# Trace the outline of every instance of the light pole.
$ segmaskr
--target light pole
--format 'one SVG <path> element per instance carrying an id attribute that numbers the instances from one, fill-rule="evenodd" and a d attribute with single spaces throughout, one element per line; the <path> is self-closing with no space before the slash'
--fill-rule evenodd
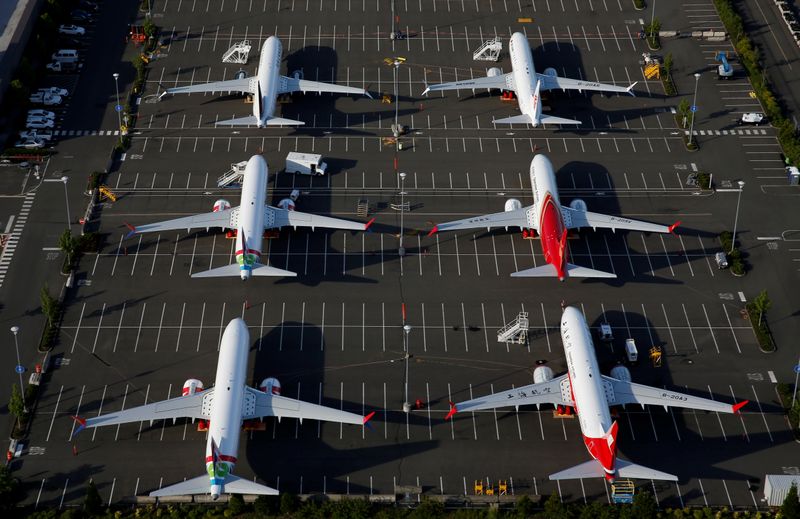
<path id="1" fill-rule="evenodd" d="M 736 234 L 738 221 L 738 217 L 740 204 L 741 195 L 745 182 L 739 179 L 738 184 L 739 189 L 738 191 L 736 211 L 733 232 L 732 242 L 731 249 L 728 254 L 731 254 L 735 248 Z"/>
<path id="2" fill-rule="evenodd" d="M 405 193 L 404 188 L 404 183 L 406 176 L 406 172 L 399 172 L 400 182 L 400 193 L 401 199 L 400 210 L 401 214 L 399 244 L 398 254 L 402 258 L 405 254 L 405 250 L 403 245 L 404 227 L 404 211 L 405 213 L 404 197 Z"/>
<path id="3" fill-rule="evenodd" d="M 64 186 L 66 210 L 67 222 L 67 229 L 71 229 L 71 218 L 68 197 L 67 184 L 68 180 L 68 176 L 63 176 L 59 178 L 49 179 L 45 179 L 44 182 L 61 182 Z"/>
<path id="4" fill-rule="evenodd" d="M 19 376 L 20 390 L 23 403 L 23 411 L 26 415 L 28 411 L 26 403 L 25 393 L 23 384 L 22 373 L 24 370 L 20 360 L 19 349 L 17 335 L 19 331 L 19 326 L 12 326 L 9 331 L 13 332 L 16 351 L 17 361 L 16 371 L 18 372 Z"/>
<path id="5" fill-rule="evenodd" d="M 119 73 L 113 73 L 113 77 L 115 81 L 116 99 L 116 103 L 115 110 L 118 116 L 118 125 L 121 131 L 122 126 L 121 117 L 121 110 L 118 85 Z"/>
<path id="6" fill-rule="evenodd" d="M 404 386 L 404 396 L 403 409 L 404 413 L 409 413 L 411 408 L 408 396 L 409 372 L 409 362 L 410 358 L 409 349 L 409 335 L 412 328 L 407 324 L 403 326 L 404 336 L 404 359 L 405 363 Z"/>
<path id="7" fill-rule="evenodd" d="M 399 120 L 398 89 L 398 71 L 401 61 L 395 58 L 393 64 L 394 99 L 395 109 L 394 123 L 393 128 L 393 132 L 395 139 L 399 138 L 400 133 Z"/>
<path id="8" fill-rule="evenodd" d="M 692 113 L 690 128 L 689 146 L 693 141 L 693 127 L 696 114 L 697 107 L 696 102 L 697 90 L 700 77 L 700 73 L 694 73 L 695 81 L 695 87 L 694 92 L 693 103 L 691 107 Z"/>

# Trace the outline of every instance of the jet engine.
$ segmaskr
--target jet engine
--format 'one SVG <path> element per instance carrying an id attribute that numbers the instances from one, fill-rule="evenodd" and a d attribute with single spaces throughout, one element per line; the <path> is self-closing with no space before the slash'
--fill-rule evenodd
<path id="1" fill-rule="evenodd" d="M 505 203 L 504 210 L 505 212 L 509 212 L 517 210 L 522 208 L 522 204 L 521 203 L 518 199 L 514 199 L 512 198 L 513 199 L 508 199 Z"/>
<path id="2" fill-rule="evenodd" d="M 569 206 L 570 208 L 575 210 L 584 212 L 587 211 L 587 205 L 584 200 L 580 199 L 575 199 L 570 202 Z"/>
<path id="3" fill-rule="evenodd" d="M 303 71 L 301 70 L 297 70 L 292 73 L 292 77 L 296 80 L 302 80 L 304 77 Z"/>
<path id="4" fill-rule="evenodd" d="M 187 379 L 183 386 L 182 392 L 182 396 L 188 396 L 203 391 L 204 387 L 202 381 L 195 379 Z"/>
<path id="5" fill-rule="evenodd" d="M 234 78 L 237 79 L 245 79 L 247 76 L 247 72 L 243 69 L 241 69 L 235 73 Z"/>
<path id="6" fill-rule="evenodd" d="M 554 376 L 554 374 L 551 368 L 546 366 L 538 366 L 534 371 L 533 375 L 534 383 L 538 384 L 552 380 Z"/>
<path id="7" fill-rule="evenodd" d="M 231 208 L 231 203 L 224 199 L 219 199 L 214 202 L 213 208 L 213 212 L 218 212 L 226 210 Z"/>
<path id="8" fill-rule="evenodd" d="M 281 384 L 277 378 L 270 377 L 263 380 L 262 381 L 259 387 L 259 389 L 263 392 L 274 395 L 280 395 L 281 391 Z"/>
<path id="9" fill-rule="evenodd" d="M 502 75 L 502 70 L 496 67 L 493 67 L 488 70 L 488 77 L 496 77 Z"/>
<path id="10" fill-rule="evenodd" d="M 555 68 L 549 67 L 544 69 L 544 74 L 551 77 L 557 77 L 557 72 Z"/>
<path id="11" fill-rule="evenodd" d="M 626 366 L 618 365 L 611 369 L 610 376 L 619 380 L 627 382 L 631 382 L 632 378 L 630 372 Z"/>
<path id="12" fill-rule="evenodd" d="M 295 209 L 295 205 L 294 201 L 289 198 L 285 198 L 287 199 L 283 199 L 278 203 L 278 207 L 285 210 L 292 211 Z"/>

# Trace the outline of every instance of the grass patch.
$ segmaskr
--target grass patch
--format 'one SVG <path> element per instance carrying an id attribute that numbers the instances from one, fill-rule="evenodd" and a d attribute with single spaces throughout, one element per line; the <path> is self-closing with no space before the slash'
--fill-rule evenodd
<path id="1" fill-rule="evenodd" d="M 795 439 L 800 440 L 800 394 L 797 394 L 795 399 L 794 406 L 792 406 L 792 399 L 793 385 L 784 383 L 779 383 L 777 386 L 777 391 L 780 397 L 781 402 L 788 417 Z"/>

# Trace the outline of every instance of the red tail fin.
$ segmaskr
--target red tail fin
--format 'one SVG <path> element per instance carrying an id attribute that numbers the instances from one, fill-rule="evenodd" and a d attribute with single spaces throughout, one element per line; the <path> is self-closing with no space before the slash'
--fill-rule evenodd
<path id="1" fill-rule="evenodd" d="M 563 280 L 566 274 L 567 256 L 566 248 L 567 244 L 567 237 L 568 231 L 565 227 L 559 244 L 558 264 L 556 267 L 559 280 Z"/>

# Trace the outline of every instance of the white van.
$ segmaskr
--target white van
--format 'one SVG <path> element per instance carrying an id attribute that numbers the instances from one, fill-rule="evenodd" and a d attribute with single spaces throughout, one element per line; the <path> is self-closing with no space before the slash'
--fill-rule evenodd
<path id="1" fill-rule="evenodd" d="M 625 342 L 625 351 L 627 359 L 630 363 L 636 363 L 638 360 L 638 351 L 634 339 L 628 338 Z"/>
<path id="2" fill-rule="evenodd" d="M 296 173 L 308 175 L 324 175 L 326 171 L 327 165 L 322 159 L 322 155 L 306 153 L 291 152 L 287 155 L 285 171 L 288 173 Z"/>
<path id="3" fill-rule="evenodd" d="M 78 60 L 78 51 L 73 49 L 60 49 L 52 55 L 52 60 L 56 62 L 67 63 L 76 63 Z"/>

